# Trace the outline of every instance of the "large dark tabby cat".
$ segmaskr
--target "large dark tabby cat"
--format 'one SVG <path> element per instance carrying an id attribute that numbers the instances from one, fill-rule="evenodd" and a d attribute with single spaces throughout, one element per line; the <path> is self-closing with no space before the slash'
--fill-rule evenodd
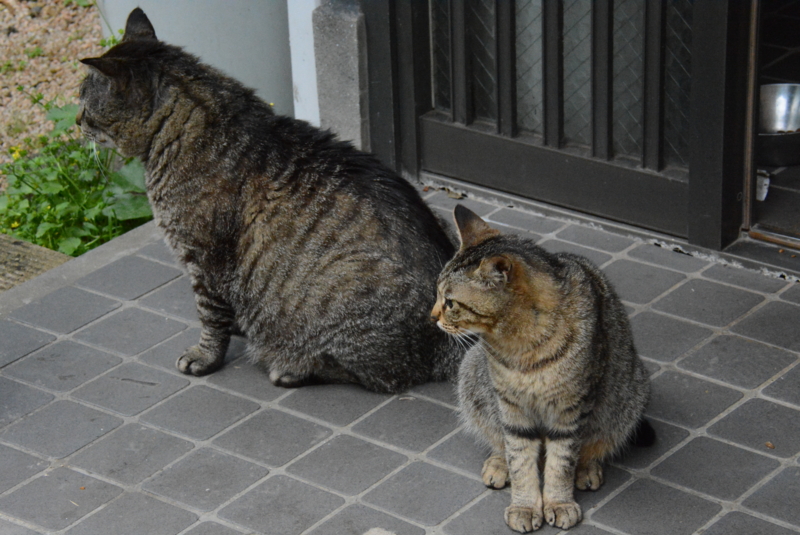
<path id="1" fill-rule="evenodd" d="M 302 121 L 277 115 L 249 89 L 174 46 L 159 41 L 147 16 L 138 8 L 129 14 L 123 40 L 100 57 L 81 60 L 91 68 L 81 87 L 78 121 L 88 139 L 118 148 L 123 155 L 141 158 L 146 170 L 147 193 L 157 221 L 191 277 L 202 328 L 200 342 L 177 360 L 179 370 L 200 376 L 221 366 L 232 329 L 246 334 L 251 355 L 267 367 L 271 381 L 280 386 L 296 386 L 312 382 L 354 382 L 376 391 L 395 392 L 424 381 L 439 380 L 455 375 L 462 352 L 428 320 L 437 275 L 455 248 L 414 188 L 369 155 Z"/>
<path id="2" fill-rule="evenodd" d="M 459 373 L 459 407 L 467 426 L 488 442 L 493 451 L 483 466 L 482 477 L 485 485 L 501 489 L 511 479 L 511 504 L 504 513 L 507 525 L 518 532 L 538 530 L 543 521 L 560 528 L 568 528 L 580 521 L 582 513 L 573 496 L 573 488 L 596 490 L 603 482 L 602 462 L 631 442 L 648 446 L 655 438 L 652 427 L 641 417 L 649 396 L 648 373 L 636 353 L 626 312 L 605 276 L 585 258 L 571 254 L 551 254 L 522 237 L 501 234 L 460 204 L 454 212 L 462 246 L 438 278 L 438 297 L 432 315 L 442 329 L 456 336 L 479 335 L 479 342 L 466 354 Z M 544 483 L 540 490 L 539 463 L 544 450 Z"/>

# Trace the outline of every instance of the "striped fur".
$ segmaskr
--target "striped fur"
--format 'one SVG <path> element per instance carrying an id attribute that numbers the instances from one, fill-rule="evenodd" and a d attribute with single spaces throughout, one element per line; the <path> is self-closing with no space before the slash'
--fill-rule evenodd
<path id="1" fill-rule="evenodd" d="M 573 488 L 596 490 L 602 483 L 602 462 L 625 447 L 643 426 L 652 430 L 642 417 L 649 395 L 648 373 L 635 350 L 626 312 L 606 277 L 589 260 L 573 254 L 551 254 L 522 237 L 501 234 L 461 205 L 454 210 L 462 246 L 440 275 L 433 315 L 441 329 L 455 336 L 479 339 L 462 361 L 459 377 L 459 404 L 463 419 L 493 450 L 481 473 L 486 486 L 501 488 L 511 481 L 511 504 L 504 515 L 508 526 L 521 533 L 538 529 L 543 522 L 564 529 L 574 526 L 583 516 L 573 496 Z M 545 467 L 540 484 L 539 465 Z"/>
<path id="2" fill-rule="evenodd" d="M 123 41 L 100 57 L 82 60 L 92 68 L 81 87 L 81 109 L 77 120 L 88 138 L 117 147 L 123 155 L 139 157 L 145 165 L 147 192 L 158 224 L 191 277 L 202 329 L 200 342 L 178 359 L 177 366 L 185 373 L 201 375 L 221 367 L 232 331 L 246 334 L 251 356 L 267 368 L 271 381 L 280 386 L 297 386 L 313 382 L 353 382 L 377 391 L 396 392 L 425 381 L 454 377 L 463 351 L 427 319 L 434 300 L 436 277 L 455 248 L 440 224 L 413 187 L 371 156 L 304 122 L 273 114 L 272 108 L 246 88 L 177 47 L 159 41 L 146 15 L 138 8 L 130 14 Z"/>

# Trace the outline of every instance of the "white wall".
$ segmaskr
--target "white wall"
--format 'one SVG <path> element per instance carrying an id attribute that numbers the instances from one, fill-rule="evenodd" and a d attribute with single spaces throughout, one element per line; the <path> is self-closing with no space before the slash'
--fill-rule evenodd
<path id="1" fill-rule="evenodd" d="M 275 112 L 294 116 L 295 94 L 301 95 L 301 104 L 309 104 L 307 73 L 300 71 L 302 82 L 298 85 L 297 92 L 293 91 L 292 72 L 294 53 L 290 51 L 289 34 L 289 20 L 287 4 L 311 4 L 313 0 L 99 0 L 99 5 L 114 32 L 118 29 L 123 29 L 129 12 L 138 6 L 144 10 L 156 30 L 156 35 L 163 41 L 180 46 L 248 86 L 254 88 L 262 99 L 275 104 Z M 298 16 L 297 42 L 309 39 L 312 49 L 310 63 L 313 68 L 313 34 L 310 30 L 310 9 L 306 18 L 302 12 Z M 298 68 L 302 69 L 308 59 L 298 60 Z M 316 99 L 316 80 L 314 72 L 314 99 Z M 313 113 L 301 107 L 303 114 Z M 309 31 L 304 30 L 307 18 Z"/>
<path id="2" fill-rule="evenodd" d="M 318 126 L 320 122 L 315 59 L 314 52 L 314 39 L 312 21 L 312 11 L 319 6 L 322 0 L 288 0 L 289 38 L 290 38 L 293 85 L 294 109 L 296 118 L 305 120 Z"/>

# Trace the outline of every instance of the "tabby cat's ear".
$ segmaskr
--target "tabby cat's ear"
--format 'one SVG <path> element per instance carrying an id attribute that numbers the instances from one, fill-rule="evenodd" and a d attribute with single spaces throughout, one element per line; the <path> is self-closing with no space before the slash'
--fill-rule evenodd
<path id="1" fill-rule="evenodd" d="M 514 268 L 514 264 L 508 257 L 502 255 L 483 259 L 478 269 L 485 279 L 498 281 L 496 280 L 501 277 L 504 283 L 511 282 Z"/>
<path id="2" fill-rule="evenodd" d="M 461 244 L 460 249 L 462 250 L 480 243 L 491 237 L 501 234 L 497 230 L 492 228 L 486 223 L 476 214 L 462 205 L 458 204 L 454 210 L 454 218 L 459 234 Z"/>
<path id="3" fill-rule="evenodd" d="M 122 41 L 141 40 L 157 40 L 154 28 L 146 15 L 141 8 L 136 7 L 129 15 L 127 19 L 125 31 Z"/>
<path id="4" fill-rule="evenodd" d="M 95 69 L 107 77 L 115 79 L 127 74 L 127 70 L 124 64 L 124 60 L 106 57 L 99 57 L 95 58 L 85 58 L 80 60 L 80 62 Z"/>

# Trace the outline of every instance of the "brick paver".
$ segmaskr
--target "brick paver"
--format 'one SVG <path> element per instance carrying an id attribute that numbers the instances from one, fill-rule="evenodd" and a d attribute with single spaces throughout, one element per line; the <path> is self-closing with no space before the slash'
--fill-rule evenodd
<path id="1" fill-rule="evenodd" d="M 188 281 L 153 226 L 151 239 L 137 250 L 96 267 L 0 317 L 0 535 L 150 534 L 155 535 L 360 535 L 378 526 L 398 535 L 510 535 L 502 519 L 510 493 L 485 489 L 479 477 L 486 450 L 458 421 L 454 391 L 449 384 L 426 384 L 396 396 L 375 394 L 349 385 L 326 385 L 287 390 L 272 386 L 263 371 L 247 359 L 243 338 L 234 338 L 223 369 L 207 377 L 188 377 L 175 370 L 176 357 L 199 339 L 199 326 Z M 800 533 L 800 284 L 673 251 L 642 239 L 642 232 L 610 232 L 577 220 L 532 213 L 470 198 L 463 201 L 499 229 L 539 240 L 549 250 L 583 253 L 605 268 L 631 315 L 637 347 L 652 375 L 653 397 L 647 412 L 659 437 L 653 448 L 632 450 L 606 467 L 604 486 L 597 492 L 576 492 L 585 520 L 569 533 L 589 535 Z M 456 201 L 439 190 L 425 193 L 437 213 L 449 220 Z M 539 534 L 561 532 L 545 525 Z"/>

